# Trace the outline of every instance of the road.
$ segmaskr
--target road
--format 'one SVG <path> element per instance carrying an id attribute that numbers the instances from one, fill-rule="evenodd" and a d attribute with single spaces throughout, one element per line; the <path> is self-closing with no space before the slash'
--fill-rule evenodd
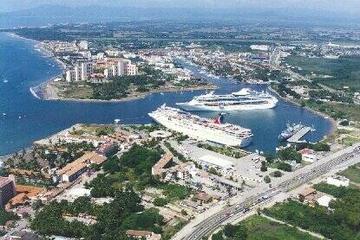
<path id="1" fill-rule="evenodd" d="M 208 217 L 191 229 L 187 229 L 186 227 L 177 234 L 173 239 L 192 240 L 199 240 L 210 234 L 218 228 L 225 222 L 231 219 L 235 219 L 240 217 L 250 209 L 256 207 L 263 202 L 273 198 L 280 194 L 291 190 L 327 173 L 339 165 L 346 165 L 350 166 L 356 162 L 360 162 L 360 144 L 344 149 L 320 160 L 297 171 L 290 175 L 281 182 L 269 189 L 255 193 L 248 197 L 229 207 L 227 207 Z M 184 233 L 188 233 L 182 237 Z"/>

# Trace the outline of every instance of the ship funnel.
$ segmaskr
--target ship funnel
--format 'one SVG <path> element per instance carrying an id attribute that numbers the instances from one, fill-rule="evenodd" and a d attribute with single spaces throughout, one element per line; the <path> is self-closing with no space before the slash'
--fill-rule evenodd
<path id="1" fill-rule="evenodd" d="M 226 114 L 223 113 L 221 113 L 215 118 L 214 123 L 221 125 L 219 124 L 223 124 L 224 120 L 224 115 Z"/>

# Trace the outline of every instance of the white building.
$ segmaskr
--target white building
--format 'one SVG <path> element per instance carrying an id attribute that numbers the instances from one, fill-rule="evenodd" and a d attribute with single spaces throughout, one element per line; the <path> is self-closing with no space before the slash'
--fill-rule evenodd
<path id="1" fill-rule="evenodd" d="M 75 65 L 74 69 L 68 70 L 66 71 L 65 76 L 66 81 L 69 82 L 85 81 L 89 79 L 93 71 L 93 67 L 91 62 L 82 62 Z"/>
<path id="2" fill-rule="evenodd" d="M 116 64 L 113 64 L 109 66 L 104 70 L 104 74 L 106 78 L 109 78 L 117 76 L 123 76 L 125 75 L 130 76 L 137 75 L 138 73 L 138 69 L 136 65 L 131 63 L 131 60 L 125 59 L 119 59 Z"/>
<path id="3" fill-rule="evenodd" d="M 81 74 L 80 72 L 81 80 L 84 81 L 88 80 L 93 71 L 92 63 L 88 62 L 81 62 L 80 64 L 80 68 Z"/>
<path id="4" fill-rule="evenodd" d="M 306 148 L 299 151 L 300 155 L 301 153 L 302 159 L 303 161 L 307 162 L 312 163 L 318 160 L 319 159 L 316 154 L 314 150 Z"/>
<path id="5" fill-rule="evenodd" d="M 233 163 L 227 160 L 210 155 L 206 155 L 201 157 L 198 159 L 199 164 L 206 169 L 207 168 L 215 168 L 220 170 L 225 173 L 226 172 L 233 170 L 234 166 Z"/>
<path id="6" fill-rule="evenodd" d="M 84 50 L 88 50 L 89 49 L 89 45 L 87 41 L 80 41 L 79 46 L 80 49 Z"/>
<path id="7" fill-rule="evenodd" d="M 321 206 L 328 208 L 331 201 L 334 200 L 335 200 L 335 198 L 331 196 L 327 195 L 325 195 L 321 197 L 316 200 L 317 203 Z"/>
<path id="8" fill-rule="evenodd" d="M 138 69 L 136 65 L 134 64 L 130 64 L 132 63 L 126 65 L 126 75 L 133 76 L 138 74 Z"/>
<path id="9" fill-rule="evenodd" d="M 350 183 L 350 180 L 345 177 L 341 176 L 334 176 L 332 177 L 328 177 L 326 181 L 327 184 L 333 185 L 337 187 L 348 187 Z"/>

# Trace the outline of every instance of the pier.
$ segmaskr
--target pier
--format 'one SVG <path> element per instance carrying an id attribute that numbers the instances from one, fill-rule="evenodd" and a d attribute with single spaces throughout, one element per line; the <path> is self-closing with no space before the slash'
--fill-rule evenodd
<path id="1" fill-rule="evenodd" d="M 297 132 L 291 137 L 287 140 L 290 143 L 298 143 L 303 142 L 299 140 L 306 135 L 306 134 L 312 130 L 312 128 L 310 127 L 304 127 Z"/>

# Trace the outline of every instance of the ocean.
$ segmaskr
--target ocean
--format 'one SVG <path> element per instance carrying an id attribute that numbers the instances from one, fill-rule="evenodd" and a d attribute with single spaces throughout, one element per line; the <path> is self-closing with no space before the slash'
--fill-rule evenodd
<path id="1" fill-rule="evenodd" d="M 34 48 L 35 42 L 11 36 L 5 33 L 0 33 L 0 155 L 6 155 L 30 146 L 34 141 L 55 133 L 77 123 L 112 123 L 114 119 L 121 119 L 122 123 L 135 123 L 140 124 L 151 123 L 151 119 L 146 114 L 163 104 L 174 106 L 176 102 L 182 102 L 190 100 L 194 96 L 204 93 L 204 91 L 199 91 L 157 94 L 152 94 L 145 98 L 128 102 L 110 103 L 71 102 L 57 101 L 45 101 L 37 99 L 30 93 L 29 89 L 61 73 L 61 69 L 54 60 L 47 57 Z M 279 105 L 274 109 L 268 110 L 239 112 L 226 115 L 225 121 L 243 126 L 252 129 L 254 136 L 253 142 L 247 150 L 255 151 L 274 152 L 279 143 L 276 136 L 285 128 L 287 122 L 301 122 L 317 129 L 304 138 L 309 141 L 316 141 L 320 140 L 331 131 L 331 121 L 317 114 L 284 101 L 280 100 Z M 230 93 L 238 90 L 243 87 L 247 87 L 259 90 L 265 90 L 265 86 L 251 85 L 239 83 L 226 79 L 212 80 L 219 86 L 215 93 Z M 199 115 L 207 117 L 215 117 L 216 113 L 199 113 Z M 200 74 L 197 69 L 193 69 L 196 74 Z"/>

